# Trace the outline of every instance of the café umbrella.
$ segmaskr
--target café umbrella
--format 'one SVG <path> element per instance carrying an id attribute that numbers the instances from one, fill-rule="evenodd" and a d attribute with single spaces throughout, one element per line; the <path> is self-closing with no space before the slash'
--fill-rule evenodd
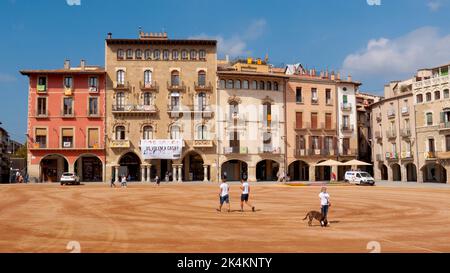
<path id="1" fill-rule="evenodd" d="M 344 163 L 341 163 L 342 166 L 371 166 L 372 164 L 365 162 L 357 160 L 354 159 Z"/>
<path id="2" fill-rule="evenodd" d="M 316 165 L 317 166 L 341 166 L 344 164 L 340 162 L 335 160 L 330 159 L 328 160 L 327 160 Z"/>

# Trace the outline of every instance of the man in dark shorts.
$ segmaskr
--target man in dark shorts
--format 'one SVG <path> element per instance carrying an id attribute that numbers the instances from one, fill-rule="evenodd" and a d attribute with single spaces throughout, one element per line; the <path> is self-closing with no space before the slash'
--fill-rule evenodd
<path id="1" fill-rule="evenodd" d="M 241 198 L 241 212 L 245 211 L 243 209 L 244 203 L 245 201 L 245 204 L 252 208 L 252 211 L 255 212 L 255 207 L 251 205 L 248 201 L 249 199 L 250 187 L 248 182 L 243 179 L 241 179 L 241 187 L 240 187 L 242 191 Z"/>
<path id="2" fill-rule="evenodd" d="M 229 186 L 226 182 L 226 180 L 224 177 L 221 184 L 220 185 L 219 193 L 220 203 L 219 209 L 218 207 L 217 211 L 221 212 L 221 211 L 223 205 L 223 203 L 227 203 L 228 208 L 228 212 L 230 212 L 230 208 L 229 193 Z"/>

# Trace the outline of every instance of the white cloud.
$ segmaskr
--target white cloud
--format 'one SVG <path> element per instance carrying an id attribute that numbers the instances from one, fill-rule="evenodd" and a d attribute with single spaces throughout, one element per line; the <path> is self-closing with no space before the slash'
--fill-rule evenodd
<path id="1" fill-rule="evenodd" d="M 428 0 L 427 2 L 427 6 L 431 11 L 435 12 L 439 10 L 442 6 L 442 2 L 439 0 Z"/>
<path id="2" fill-rule="evenodd" d="M 81 4 L 81 0 L 66 0 L 66 3 L 70 6 L 75 6 L 73 5 L 80 6 Z"/>
<path id="3" fill-rule="evenodd" d="M 11 75 L 3 73 L 0 73 L 0 83 L 7 83 L 14 82 L 18 79 L 17 78 Z"/>
<path id="4" fill-rule="evenodd" d="M 212 35 L 202 34 L 189 37 L 189 38 L 194 39 L 213 39 L 217 40 L 218 44 L 218 55 L 229 55 L 233 57 L 247 55 L 251 55 L 251 51 L 247 47 L 247 43 L 250 41 L 256 40 L 262 36 L 267 25 L 266 20 L 262 19 L 258 19 L 251 22 L 250 25 L 243 29 L 242 32 L 237 33 L 229 37 L 226 37 L 222 35 Z"/>
<path id="5" fill-rule="evenodd" d="M 345 73 L 349 73 L 362 80 L 372 80 L 376 78 L 383 78 L 387 82 L 391 80 L 396 80 L 411 76 L 415 73 L 417 69 L 435 66 L 450 62 L 450 52 L 449 48 L 450 42 L 450 34 L 441 35 L 438 29 L 433 27 L 422 27 L 411 32 L 403 36 L 391 39 L 385 38 L 372 39 L 367 43 L 367 47 L 363 50 L 348 55 L 343 62 L 342 69 Z"/>

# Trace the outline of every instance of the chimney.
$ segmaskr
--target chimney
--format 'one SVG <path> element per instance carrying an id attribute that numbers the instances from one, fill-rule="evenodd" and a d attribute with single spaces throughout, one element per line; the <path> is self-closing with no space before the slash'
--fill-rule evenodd
<path id="1" fill-rule="evenodd" d="M 71 60 L 67 59 L 64 61 L 64 68 L 65 70 L 69 70 L 70 68 L 70 61 Z"/>
<path id="2" fill-rule="evenodd" d="M 338 80 L 340 80 L 340 72 L 338 72 L 336 78 Z"/>
<path id="3" fill-rule="evenodd" d="M 112 34 L 110 31 L 107 35 L 107 39 L 112 39 Z"/>
<path id="4" fill-rule="evenodd" d="M 84 59 L 82 59 L 80 63 L 80 67 L 82 71 L 83 70 L 84 72 L 85 68 L 86 63 Z"/>
<path id="5" fill-rule="evenodd" d="M 332 81 L 336 80 L 335 72 L 333 70 L 331 73 L 331 79 Z"/>

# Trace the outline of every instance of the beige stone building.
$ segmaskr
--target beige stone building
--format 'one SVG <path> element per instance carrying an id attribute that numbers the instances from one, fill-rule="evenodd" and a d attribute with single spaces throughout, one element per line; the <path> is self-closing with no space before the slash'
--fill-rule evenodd
<path id="1" fill-rule="evenodd" d="M 166 33 L 148 33 L 140 32 L 138 39 L 113 39 L 110 33 L 106 41 L 107 102 L 106 111 L 107 115 L 106 132 L 107 153 L 106 176 L 107 181 L 113 179 L 118 180 L 119 176 L 128 175 L 135 181 L 152 181 L 158 176 L 161 180 L 180 181 L 216 181 L 217 165 L 217 145 L 215 139 L 215 125 L 216 81 L 217 61 L 215 40 L 169 39 Z M 141 140 L 175 140 L 180 138 L 183 144 L 182 152 L 170 159 L 146 158 L 141 151 Z M 170 147 L 160 146 L 167 151 Z"/>
<path id="2" fill-rule="evenodd" d="M 285 82 L 288 77 L 282 74 L 273 73 L 266 61 L 249 59 L 247 60 L 238 60 L 231 63 L 223 63 L 219 68 L 218 75 L 219 85 L 217 94 L 219 107 L 217 112 L 218 132 L 218 147 L 220 174 L 229 180 L 236 181 L 246 177 L 250 181 L 276 181 L 280 174 L 285 173 L 285 111 L 284 105 L 285 95 Z"/>
<path id="3" fill-rule="evenodd" d="M 450 97 L 449 84 L 450 80 L 448 72 L 450 65 L 435 67 L 435 68 L 419 70 L 413 81 L 413 88 L 415 105 L 416 125 L 417 166 L 418 182 L 432 182 L 449 183 L 450 179 Z"/>
<path id="4" fill-rule="evenodd" d="M 416 146 L 417 146 L 415 124 L 416 122 L 414 109 L 413 90 L 412 91 L 413 79 L 402 81 L 394 81 L 385 86 L 384 93 L 384 99 L 374 103 L 371 107 L 372 113 L 371 118 L 373 134 L 372 149 L 372 156 L 374 160 L 374 171 L 375 179 L 381 180 L 398 181 L 417 181 L 417 170 L 418 162 Z"/>

